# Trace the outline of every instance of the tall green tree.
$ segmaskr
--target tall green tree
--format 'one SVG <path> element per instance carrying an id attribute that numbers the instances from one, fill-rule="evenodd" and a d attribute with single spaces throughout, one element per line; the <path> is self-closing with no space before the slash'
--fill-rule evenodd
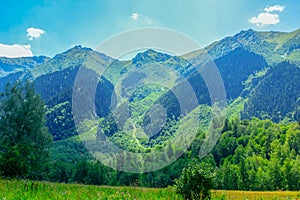
<path id="1" fill-rule="evenodd" d="M 38 179 L 43 178 L 43 172 L 47 166 L 47 161 L 49 157 L 48 150 L 52 141 L 52 138 L 48 131 L 47 127 L 45 125 L 45 113 L 46 111 L 45 106 L 40 96 L 35 93 L 34 87 L 29 81 L 24 84 L 18 81 L 12 85 L 8 83 L 5 88 L 5 91 L 0 94 L 0 172 L 3 176 Z"/>

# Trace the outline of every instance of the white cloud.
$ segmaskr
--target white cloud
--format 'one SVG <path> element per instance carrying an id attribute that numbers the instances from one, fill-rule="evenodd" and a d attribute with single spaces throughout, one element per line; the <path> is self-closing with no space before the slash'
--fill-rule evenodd
<path id="1" fill-rule="evenodd" d="M 31 46 L 29 45 L 25 45 L 15 44 L 11 45 L 1 44 L 0 42 L 0 57 L 16 58 L 17 57 L 30 57 L 34 56 L 31 50 Z"/>
<path id="2" fill-rule="evenodd" d="M 29 27 L 31 28 L 29 28 L 25 31 L 27 31 L 27 38 L 28 36 L 29 40 L 33 40 L 33 39 L 41 37 L 41 35 L 42 35 L 46 33 L 44 30 L 37 28 Z"/>
<path id="3" fill-rule="evenodd" d="M 267 13 L 267 12 L 265 13 L 261 13 L 256 17 L 251 18 L 249 21 L 250 23 L 255 24 L 258 26 L 262 26 L 274 24 L 278 24 L 280 22 L 279 15 L 277 14 Z"/>
<path id="4" fill-rule="evenodd" d="M 142 14 L 138 13 L 132 13 L 130 17 L 135 21 L 138 21 L 142 24 L 147 24 L 149 25 L 153 23 L 153 20 Z"/>
<path id="5" fill-rule="evenodd" d="M 132 13 L 131 18 L 135 20 L 137 20 L 139 18 L 140 14 L 136 13 Z"/>
<path id="6" fill-rule="evenodd" d="M 281 5 L 276 5 L 272 6 L 267 6 L 264 10 L 265 12 L 260 13 L 257 17 L 253 17 L 248 21 L 251 23 L 261 27 L 267 25 L 274 25 L 279 23 L 280 22 L 279 15 L 277 14 L 272 13 L 275 12 L 281 12 L 283 11 L 285 7 Z"/>
<path id="7" fill-rule="evenodd" d="M 276 11 L 281 12 L 283 11 L 285 7 L 281 5 L 276 5 L 272 6 L 269 6 L 264 9 L 265 12 L 272 12 Z"/>

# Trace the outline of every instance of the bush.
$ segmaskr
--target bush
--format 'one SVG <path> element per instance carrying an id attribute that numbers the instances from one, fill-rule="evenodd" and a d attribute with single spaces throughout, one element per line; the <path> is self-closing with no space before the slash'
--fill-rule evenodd
<path id="1" fill-rule="evenodd" d="M 181 176 L 176 181 L 175 185 L 175 189 L 176 193 L 180 194 L 185 199 L 211 199 L 211 195 L 210 190 L 212 189 L 213 185 L 213 175 L 209 170 L 198 164 L 194 165 L 192 165 L 187 167 L 183 169 Z"/>

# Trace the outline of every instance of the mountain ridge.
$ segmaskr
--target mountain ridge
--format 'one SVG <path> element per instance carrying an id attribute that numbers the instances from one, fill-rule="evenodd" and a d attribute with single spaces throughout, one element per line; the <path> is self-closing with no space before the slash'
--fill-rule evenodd
<path id="1" fill-rule="evenodd" d="M 127 95 L 136 94 L 131 92 L 132 82 L 147 83 L 146 78 L 150 75 L 153 81 L 166 83 L 168 88 L 172 88 L 179 82 L 186 78 L 190 83 L 197 97 L 198 105 L 212 105 L 205 81 L 194 68 L 193 63 L 199 63 L 204 66 L 207 61 L 214 61 L 224 82 L 228 104 L 239 102 L 233 109 L 238 109 L 231 113 L 240 114 L 245 108 L 253 113 L 253 116 L 242 115 L 248 118 L 267 116 L 276 122 L 287 117 L 291 120 L 298 120 L 299 112 L 296 105 L 276 106 L 277 112 L 286 113 L 278 119 L 269 108 L 267 115 L 261 115 L 267 111 L 256 105 L 256 102 L 269 102 L 273 95 L 263 96 L 252 91 L 260 91 L 268 85 L 276 84 L 281 79 L 267 78 L 265 77 L 274 77 L 270 73 L 278 74 L 278 64 L 287 61 L 296 66 L 300 61 L 299 57 L 295 56 L 300 50 L 300 29 L 289 33 L 277 32 L 260 32 L 249 29 L 215 42 L 204 49 L 181 56 L 173 56 L 150 49 L 139 53 L 129 61 L 120 61 L 89 48 L 78 45 L 62 53 L 56 55 L 52 58 L 42 57 L 33 62 L 33 58 L 8 59 L 12 63 L 21 62 L 20 66 L 27 66 L 0 77 L 0 90 L 7 82 L 22 79 L 31 79 L 36 85 L 37 91 L 41 94 L 48 108 L 47 121 L 50 132 L 54 135 L 57 140 L 74 136 L 74 125 L 72 115 L 72 91 L 78 69 L 84 68 L 95 72 L 98 76 L 103 75 L 97 89 L 97 115 L 106 117 L 110 108 L 111 100 L 115 87 Z M 133 102 L 132 107 L 140 104 L 143 109 L 150 105 L 143 103 L 159 101 L 168 106 L 168 110 L 176 116 L 180 115 L 177 109 L 178 105 L 167 98 L 174 99 L 174 95 L 167 93 L 159 99 L 150 93 L 162 94 L 162 89 L 156 86 L 140 88 L 143 98 Z M 297 84 L 292 74 L 288 74 L 283 87 L 288 87 L 288 84 Z M 272 99 L 274 105 L 279 105 L 288 97 Z M 294 89 L 289 94 L 300 98 L 299 94 Z M 0 69 L 4 70 L 5 66 L 1 62 L 5 58 L 0 58 Z M 282 52 L 286 52 L 286 58 L 282 57 Z M 277 91 L 273 90 L 273 94 L 280 95 Z M 136 73 L 137 68 L 141 70 L 140 74 Z M 287 113 L 283 112 L 283 108 L 290 111 Z M 133 109 L 137 110 L 135 115 L 138 116 L 139 110 Z M 139 79 L 129 79 L 135 76 Z M 31 61 L 33 64 L 28 66 Z M 296 70 L 300 70 L 299 66 Z"/>

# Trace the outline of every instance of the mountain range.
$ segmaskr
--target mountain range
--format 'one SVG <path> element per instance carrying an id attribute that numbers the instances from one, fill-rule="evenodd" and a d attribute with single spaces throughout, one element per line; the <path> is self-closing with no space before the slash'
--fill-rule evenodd
<path id="1" fill-rule="evenodd" d="M 113 101 L 119 97 L 118 101 L 127 100 L 132 120 L 141 125 L 147 125 L 147 109 L 158 102 L 166 108 L 166 114 L 168 119 L 178 120 L 181 114 L 179 103 L 176 99 L 176 95 L 168 90 L 168 88 L 184 91 L 184 84 L 180 82 L 183 76 L 192 87 L 197 99 L 197 106 L 211 107 L 210 95 L 206 83 L 201 74 L 195 72 L 192 63 L 197 63 L 207 53 L 218 69 L 224 84 L 228 108 L 227 115 L 236 116 L 246 119 L 254 117 L 262 119 L 270 119 L 275 122 L 295 121 L 300 119 L 300 29 L 289 33 L 279 32 L 259 32 L 250 29 L 215 42 L 203 49 L 180 56 L 174 56 L 150 49 L 139 53 L 131 60 L 121 61 L 86 47 L 76 46 L 51 58 L 44 56 L 17 58 L 0 58 L 0 90 L 3 90 L 6 83 L 18 80 L 31 80 L 35 84 L 36 90 L 42 97 L 47 107 L 47 125 L 55 141 L 76 137 L 77 133 L 74 122 L 72 108 L 72 95 L 78 71 L 84 69 L 99 75 L 99 82 L 96 89 L 95 100 L 95 115 L 100 118 L 108 119 L 116 106 Z M 113 135 L 119 131 L 111 129 L 107 135 Z M 159 137 L 165 134 L 163 130 L 155 137 Z M 120 122 L 125 126 L 129 121 Z M 154 145 L 150 141 L 147 145 Z M 152 83 L 148 82 L 150 76 Z M 156 82 L 164 85 L 154 84 Z M 196 108 L 192 107 L 190 111 Z"/>

